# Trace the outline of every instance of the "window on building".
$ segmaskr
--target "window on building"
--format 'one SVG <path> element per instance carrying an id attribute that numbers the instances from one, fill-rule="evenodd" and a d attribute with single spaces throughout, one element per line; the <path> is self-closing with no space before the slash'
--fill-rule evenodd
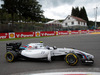
<path id="1" fill-rule="evenodd" d="M 80 25 L 80 21 L 78 21 L 79 26 Z"/>
<path id="2" fill-rule="evenodd" d="M 72 22 L 72 24 L 73 26 L 74 22 Z"/>
<path id="3" fill-rule="evenodd" d="M 85 21 L 84 24 L 85 26 Z"/>
<path id="4" fill-rule="evenodd" d="M 70 17 L 68 17 L 68 20 L 70 20 Z"/>
<path id="5" fill-rule="evenodd" d="M 67 26 L 67 23 L 64 24 Z"/>

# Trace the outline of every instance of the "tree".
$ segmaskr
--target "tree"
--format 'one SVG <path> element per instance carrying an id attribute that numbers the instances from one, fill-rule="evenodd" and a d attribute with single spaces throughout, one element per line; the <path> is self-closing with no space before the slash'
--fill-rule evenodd
<path id="1" fill-rule="evenodd" d="M 88 19 L 86 11 L 84 7 L 83 8 L 83 16 L 85 17 L 81 18 L 85 20 L 88 22 Z"/>
<path id="2" fill-rule="evenodd" d="M 33 20 L 36 21 L 40 20 L 43 15 L 43 11 L 41 9 L 42 6 L 36 1 L 38 0 L 18 0 L 17 9 L 17 10 L 19 14 L 20 15 L 24 17 L 26 19 L 30 18 L 29 17 Z"/>
<path id="3" fill-rule="evenodd" d="M 2 4 L 3 9 L 5 9 L 7 13 L 8 11 L 9 15 L 10 13 L 12 17 L 12 25 L 14 21 L 14 14 L 16 14 L 20 16 L 21 17 L 22 16 L 26 19 L 30 18 L 35 21 L 36 21 L 40 20 L 43 15 L 43 11 L 41 9 L 42 6 L 39 4 L 37 0 L 3 0 L 4 2 L 3 6 Z"/>
<path id="4" fill-rule="evenodd" d="M 81 18 L 84 20 L 86 20 L 88 24 L 88 18 L 85 8 L 86 7 L 82 7 L 79 11 L 79 7 L 73 8 L 75 7 L 72 7 L 72 11 L 71 15 L 74 16 Z"/>
<path id="5" fill-rule="evenodd" d="M 73 6 L 72 9 L 71 15 L 74 16 L 75 10 Z"/>
<path id="6" fill-rule="evenodd" d="M 18 13 L 17 12 L 16 6 L 17 0 L 3 0 L 4 2 L 4 4 L 2 6 L 4 10 L 10 14 L 11 14 L 12 18 L 12 24 L 13 26 L 14 18 L 14 13 Z"/>
<path id="7" fill-rule="evenodd" d="M 79 8 L 79 7 L 76 7 L 76 16 L 79 17 L 79 11 L 80 13 Z"/>
<path id="8" fill-rule="evenodd" d="M 3 14 L 2 16 L 3 13 L 1 8 L 0 11 L 0 23 L 4 22 L 2 20 L 2 18 Z"/>
<path id="9" fill-rule="evenodd" d="M 6 12 L 5 10 L 1 9 L 0 10 L 0 23 L 2 23 L 6 22 L 11 21 L 11 15 Z"/>
<path id="10" fill-rule="evenodd" d="M 36 0 L 35 3 L 34 1 L 32 5 L 34 5 L 32 7 L 34 8 L 31 10 L 31 14 L 33 15 L 30 16 L 33 21 L 37 21 L 37 22 L 41 21 L 42 18 L 44 18 L 43 14 L 43 10 L 41 10 L 41 6 L 42 7 Z M 34 0 L 32 0 L 32 1 L 33 1 Z"/>
<path id="11" fill-rule="evenodd" d="M 84 7 L 82 7 L 79 13 L 79 17 L 86 21 L 87 21 L 87 25 L 89 25 L 88 20 L 89 22 L 88 17 L 86 11 Z"/>
<path id="12" fill-rule="evenodd" d="M 83 9 L 81 8 L 79 13 L 79 17 L 82 18 L 83 18 Z"/>
<path id="13" fill-rule="evenodd" d="M 71 15 L 74 16 L 79 17 L 79 7 L 73 8 L 75 7 L 72 7 L 72 11 Z"/>

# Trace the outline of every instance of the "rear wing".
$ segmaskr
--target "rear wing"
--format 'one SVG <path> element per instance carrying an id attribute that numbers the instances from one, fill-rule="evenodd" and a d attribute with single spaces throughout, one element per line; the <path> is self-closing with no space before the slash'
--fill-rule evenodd
<path id="1" fill-rule="evenodd" d="M 12 43 L 6 43 L 6 49 L 7 53 L 9 51 L 15 51 L 19 50 L 20 47 L 22 43 L 20 42 L 16 42 Z"/>

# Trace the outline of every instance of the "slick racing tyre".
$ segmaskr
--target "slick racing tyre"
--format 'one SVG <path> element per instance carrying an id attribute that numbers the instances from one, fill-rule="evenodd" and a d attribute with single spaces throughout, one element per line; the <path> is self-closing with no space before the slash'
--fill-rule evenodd
<path id="1" fill-rule="evenodd" d="M 17 57 L 17 53 L 14 51 L 10 51 L 6 53 L 5 57 L 8 62 L 13 62 L 16 58 Z"/>
<path id="2" fill-rule="evenodd" d="M 65 56 L 65 60 L 67 64 L 73 66 L 77 64 L 78 62 L 78 58 L 76 54 L 74 53 L 70 53 Z"/>

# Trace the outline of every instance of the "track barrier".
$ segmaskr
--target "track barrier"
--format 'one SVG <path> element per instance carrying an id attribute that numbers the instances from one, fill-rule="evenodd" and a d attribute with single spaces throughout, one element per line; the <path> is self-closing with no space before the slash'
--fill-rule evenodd
<path id="1" fill-rule="evenodd" d="M 51 36 L 64 35 L 78 34 L 85 34 L 89 33 L 100 32 L 100 29 L 96 29 L 98 30 L 80 30 L 66 31 L 45 31 L 31 32 L 14 32 L 4 33 L 0 33 L 0 39 L 5 39 L 18 38 L 32 37 L 38 37 L 47 36 Z"/>

